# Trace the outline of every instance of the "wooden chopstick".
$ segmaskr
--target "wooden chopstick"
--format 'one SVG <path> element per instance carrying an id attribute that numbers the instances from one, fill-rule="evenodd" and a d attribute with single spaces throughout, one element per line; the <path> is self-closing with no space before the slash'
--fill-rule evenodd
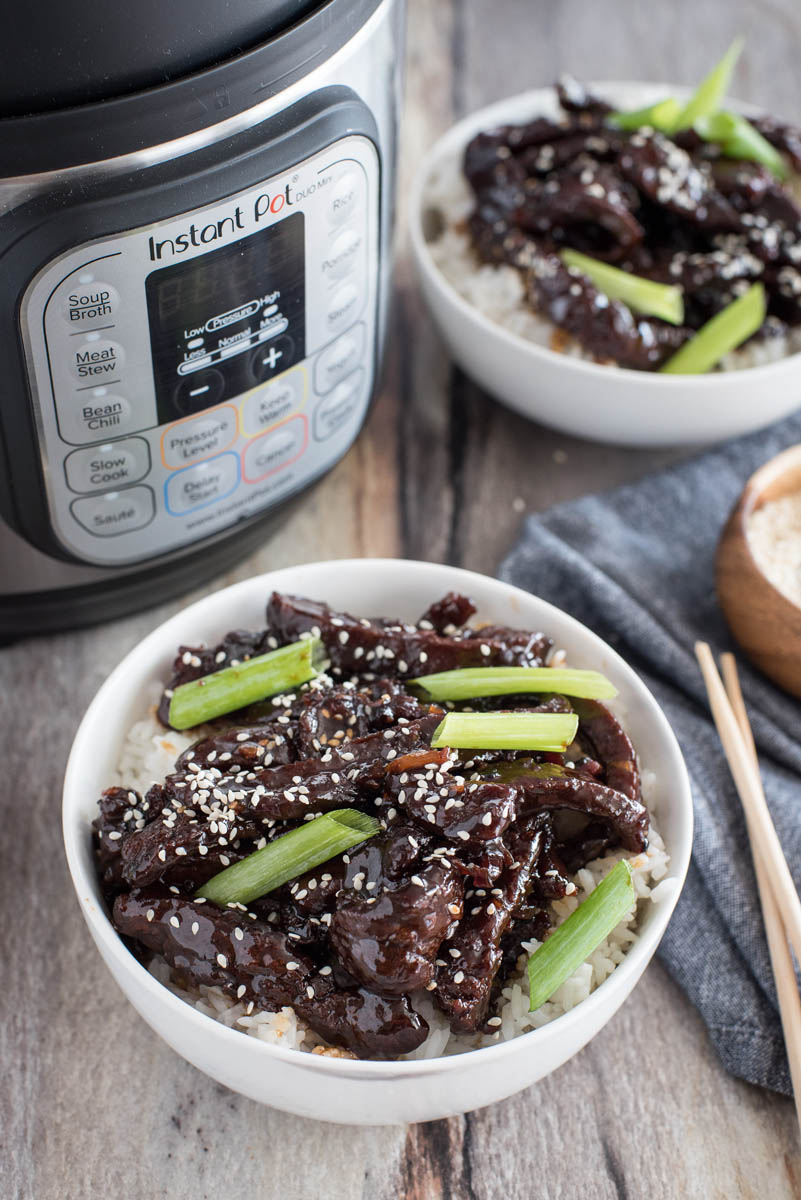
<path id="1" fill-rule="evenodd" d="M 772 892 L 780 912 L 784 927 L 797 959 L 801 964 L 801 903 L 767 806 L 758 769 L 745 741 L 715 665 L 709 645 L 698 641 L 695 649 L 704 679 L 714 720 L 748 821 L 750 838 L 769 874 Z"/>
<path id="2" fill-rule="evenodd" d="M 801 998 L 780 912 L 770 886 L 770 875 L 756 846 L 752 842 L 752 854 L 772 967 L 777 991 L 780 1013 L 799 1124 L 801 1129 Z M 758 760 L 752 732 L 743 698 L 735 658 L 729 652 L 721 656 L 722 673 L 727 695 L 745 743 L 754 764 L 758 768 Z M 750 831 L 750 821 L 746 811 L 746 820 Z"/>

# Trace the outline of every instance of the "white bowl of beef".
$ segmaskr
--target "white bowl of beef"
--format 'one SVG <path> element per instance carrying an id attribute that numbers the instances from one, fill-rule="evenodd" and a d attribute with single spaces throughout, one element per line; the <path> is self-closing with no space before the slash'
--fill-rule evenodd
<path id="1" fill-rule="evenodd" d="M 553 87 L 516 95 L 472 114 L 451 128 L 432 148 L 419 168 L 410 205 L 411 244 L 424 299 L 455 362 L 494 397 L 524 415 L 562 432 L 614 444 L 645 446 L 695 444 L 720 440 L 763 427 L 796 410 L 801 400 L 801 325 L 792 324 L 801 289 L 801 278 L 793 266 L 788 267 L 781 302 L 792 309 L 790 326 L 770 316 L 759 335 L 724 358 L 720 368 L 705 374 L 669 374 L 617 365 L 607 357 L 602 361 L 529 303 L 521 273 L 513 267 L 479 260 L 467 225 L 476 200 L 462 170 L 465 148 L 478 134 L 544 117 L 555 120 L 562 116 Z M 670 96 L 686 100 L 691 91 L 669 85 L 628 82 L 589 84 L 591 94 L 621 110 L 633 111 Z M 655 327 L 661 336 L 673 337 L 663 322 L 646 321 L 622 306 L 625 329 L 643 330 L 646 344 Z M 708 267 L 713 278 L 730 270 L 732 257 L 722 253 L 717 269 L 713 259 Z M 752 118 L 755 110 L 736 104 L 736 110 Z M 637 335 L 638 355 L 645 345 Z"/>
<path id="2" fill-rule="evenodd" d="M 64 785 L 63 824 L 66 851 L 79 905 L 96 945 L 118 985 L 145 1021 L 179 1054 L 219 1082 L 248 1097 L 297 1115 L 347 1124 L 385 1124 L 436 1119 L 488 1105 L 536 1082 L 578 1052 L 604 1025 L 627 998 L 657 948 L 678 897 L 689 862 L 692 834 L 692 802 L 687 774 L 677 742 L 656 701 L 631 668 L 597 636 L 562 611 L 521 590 L 489 578 L 442 565 L 391 560 L 349 560 L 292 567 L 248 580 L 210 595 L 161 625 L 127 655 L 101 688 L 82 721 L 71 752 Z M 300 1026 L 289 1009 L 231 1020 L 237 998 L 216 988 L 181 990 L 163 962 L 158 968 L 132 953 L 113 926 L 96 869 L 92 829 L 102 791 L 118 781 L 121 756 L 126 786 L 133 780 L 129 747 L 154 718 L 154 701 L 171 676 L 177 646 L 215 647 L 230 629 L 264 630 L 266 601 L 274 591 L 324 600 L 333 609 L 357 614 L 380 614 L 415 623 L 431 603 L 451 591 L 470 595 L 485 632 L 472 642 L 496 650 L 490 625 L 545 632 L 573 667 L 602 671 L 617 688 L 618 698 L 611 704 L 635 747 L 650 824 L 650 843 L 642 854 L 627 854 L 634 866 L 639 898 L 633 919 L 620 925 L 603 952 L 611 958 L 584 965 L 531 1020 L 540 1026 L 516 1033 L 527 1025 L 527 998 L 512 981 L 493 1010 L 505 1013 L 473 1037 L 453 1040 L 428 991 L 387 1001 L 424 1011 L 432 1030 L 415 1037 L 417 1055 L 430 1051 L 436 1033 L 435 1056 L 387 1060 L 361 1059 L 328 1050 L 312 1035 L 309 1054 L 295 1047 Z M 573 907 L 606 868 L 594 864 L 577 873 L 561 905 Z M 166 746 L 163 771 L 195 734 L 179 735 L 164 728 L 157 746 Z M 547 642 L 525 638 L 518 642 L 544 656 Z M 253 1026 L 254 1016 L 269 1024 L 268 1041 Z M 121 1072 L 135 1069 L 118 1046 Z M 167 892 L 165 903 L 184 904 L 184 898 Z M 451 959 L 446 954 L 438 963 L 450 970 Z M 427 870 L 428 858 L 410 869 Z"/>

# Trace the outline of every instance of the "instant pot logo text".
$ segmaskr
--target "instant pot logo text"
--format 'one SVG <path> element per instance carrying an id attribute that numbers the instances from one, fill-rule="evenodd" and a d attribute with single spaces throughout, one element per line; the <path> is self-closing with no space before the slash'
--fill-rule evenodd
<path id="1" fill-rule="evenodd" d="M 192 248 L 208 245 L 249 229 L 254 229 L 292 207 L 302 194 L 293 195 L 288 184 L 282 190 L 260 193 L 244 206 L 238 204 L 226 215 L 204 224 L 192 222 L 186 229 L 170 237 L 157 241 L 152 235 L 148 239 L 150 261 L 159 261 L 182 255 Z"/>

